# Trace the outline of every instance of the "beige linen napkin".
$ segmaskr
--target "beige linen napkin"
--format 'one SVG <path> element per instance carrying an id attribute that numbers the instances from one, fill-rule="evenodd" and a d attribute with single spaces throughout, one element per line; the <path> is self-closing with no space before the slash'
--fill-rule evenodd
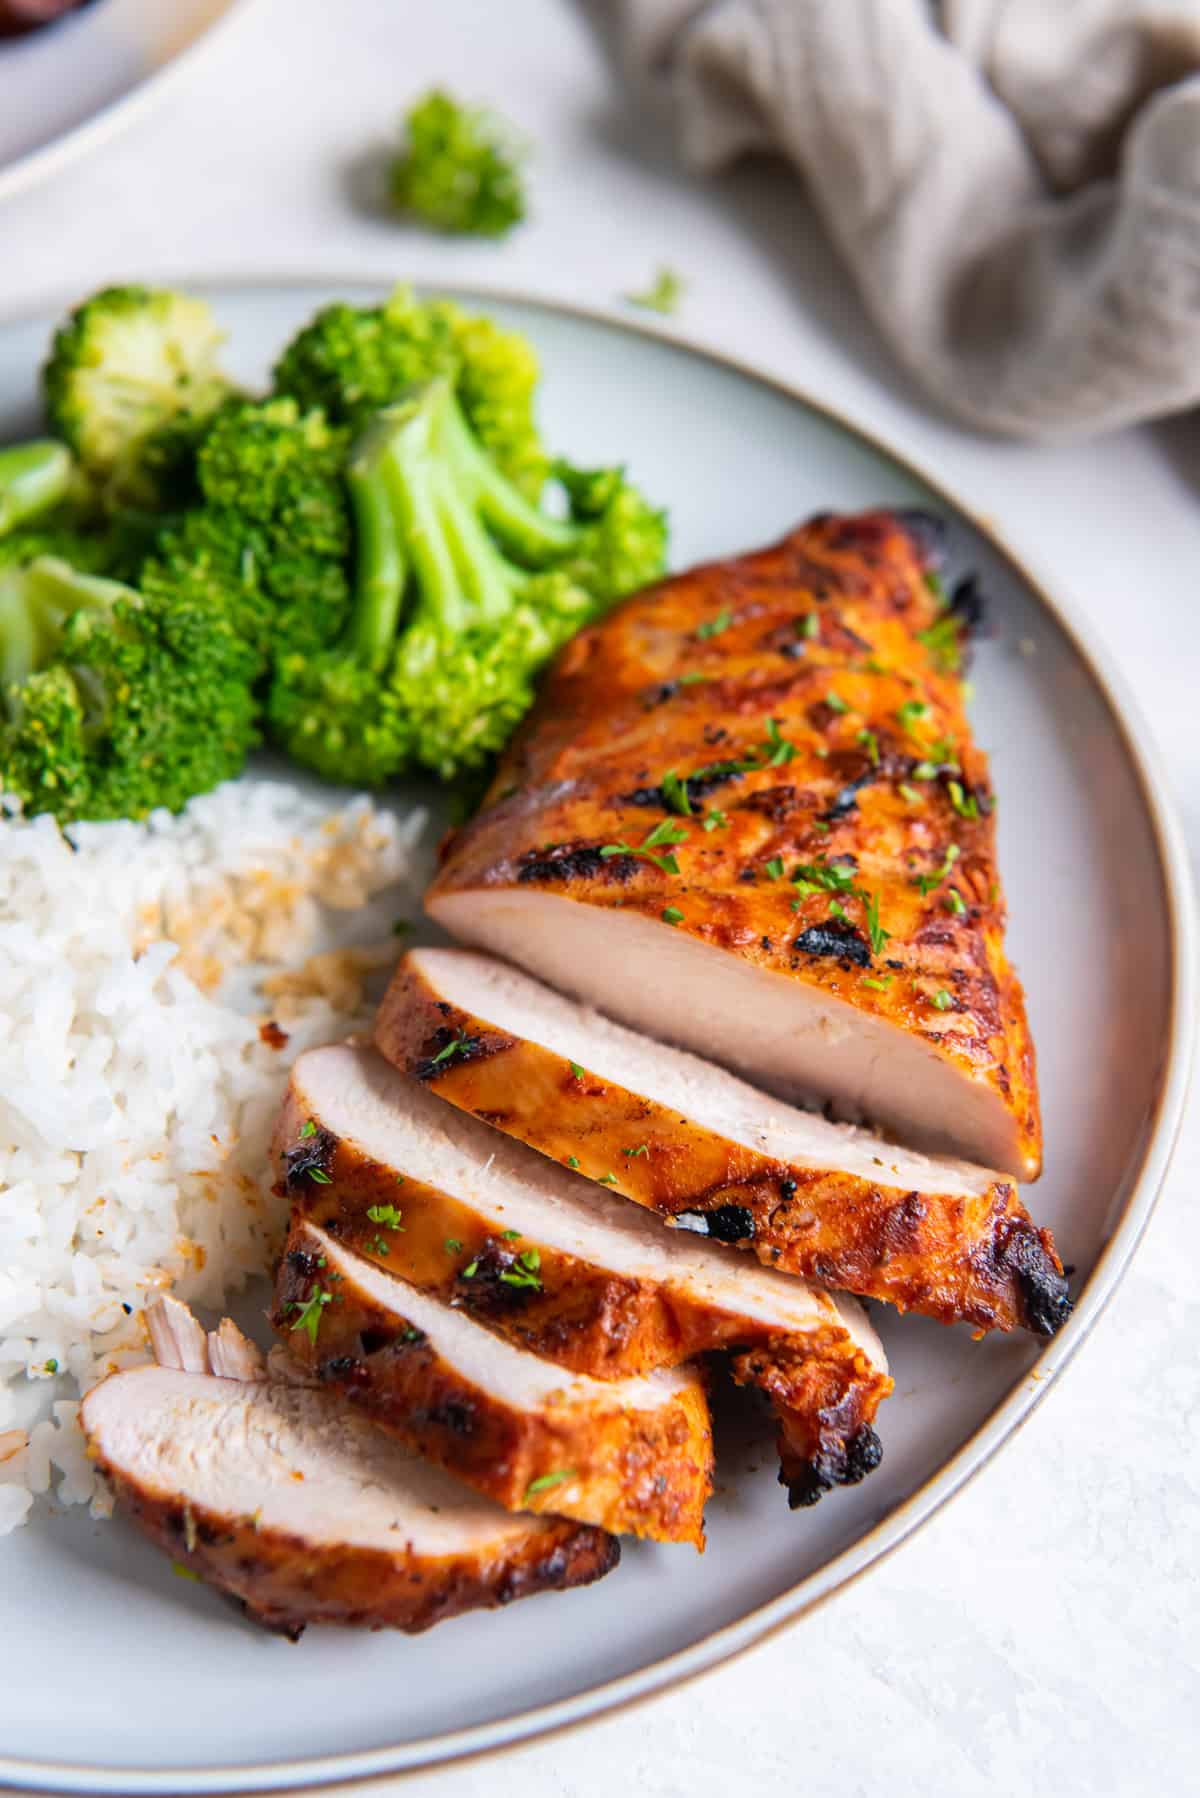
<path id="1" fill-rule="evenodd" d="M 615 0 L 620 43 L 631 73 L 669 92 L 684 155 L 697 169 L 714 170 L 748 151 L 779 151 L 796 166 L 894 352 L 941 405 L 982 429 L 1063 440 L 1200 403 L 1200 0 L 863 0 Z"/>

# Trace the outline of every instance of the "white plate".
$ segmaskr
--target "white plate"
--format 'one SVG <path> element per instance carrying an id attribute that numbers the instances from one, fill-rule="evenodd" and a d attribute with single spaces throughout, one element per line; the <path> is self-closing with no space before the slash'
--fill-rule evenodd
<path id="1" fill-rule="evenodd" d="M 1080 1299 L 1073 1319 L 1049 1347 L 1023 1336 L 973 1343 L 968 1332 L 877 1311 L 898 1386 L 881 1417 L 885 1462 L 865 1484 L 792 1515 L 775 1480 L 771 1445 L 753 1408 L 729 1400 L 719 1416 L 720 1488 L 709 1508 L 709 1552 L 627 1544 L 619 1571 L 596 1588 L 453 1622 L 420 1639 L 311 1631 L 296 1648 L 241 1623 L 216 1595 L 174 1578 L 166 1562 L 125 1528 L 71 1515 L 41 1521 L 0 1544 L 0 1783 L 99 1793 L 263 1791 L 403 1769 L 480 1751 L 594 1715 L 718 1663 L 809 1608 L 867 1567 L 945 1501 L 1018 1426 L 1087 1333 L 1127 1263 L 1151 1209 L 1181 1114 L 1196 990 L 1194 926 L 1184 855 L 1141 724 L 1083 633 L 979 524 L 886 449 L 771 381 L 624 323 L 492 298 L 487 307 L 533 336 L 545 360 L 544 417 L 549 441 L 584 460 L 628 459 L 637 480 L 672 508 L 675 562 L 737 550 L 774 536 L 810 511 L 892 501 L 936 506 L 952 520 L 955 563 L 981 570 L 994 605 L 995 634 L 977 654 L 977 733 L 993 753 L 1013 953 L 1026 981 L 1041 1070 L 1047 1141 L 1046 1175 L 1029 1196 L 1037 1219 L 1053 1225 Z M 239 375 L 258 381 L 284 337 L 326 297 L 371 297 L 344 286 L 243 288 L 214 293 Z M 45 317 L 0 331 L 0 437 L 29 427 L 36 417 L 32 376 L 53 321 Z"/>
<path id="2" fill-rule="evenodd" d="M 210 40 L 213 28 L 249 0 L 92 0 L 82 10 L 20 38 L 0 39 L 0 200 L 60 166 L 66 159 L 98 144 L 104 136 L 132 117 L 137 106 L 162 91 L 167 71 L 176 72 L 201 40 Z"/>

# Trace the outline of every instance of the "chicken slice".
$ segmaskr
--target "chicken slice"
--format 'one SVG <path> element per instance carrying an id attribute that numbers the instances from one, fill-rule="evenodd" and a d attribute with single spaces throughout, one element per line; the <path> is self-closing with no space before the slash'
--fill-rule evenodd
<path id="1" fill-rule="evenodd" d="M 299 1360 L 417 1451 L 509 1510 L 549 1511 L 613 1531 L 703 1546 L 703 1508 L 711 1489 L 712 1451 L 711 1427 L 703 1380 L 695 1368 L 682 1368 L 605 1382 L 568 1372 L 487 1331 L 465 1314 L 347 1250 L 331 1235 L 299 1217 L 293 1224 L 278 1274 L 273 1322 Z"/>
<path id="2" fill-rule="evenodd" d="M 680 1364 L 711 1348 L 732 1349 L 734 1377 L 768 1391 L 780 1423 L 781 1476 L 794 1505 L 812 1502 L 833 1485 L 859 1479 L 881 1458 L 872 1420 L 891 1384 L 882 1347 L 858 1304 L 754 1264 L 691 1233 L 666 1231 L 643 1212 L 451 1108 L 400 1075 L 365 1044 L 311 1050 L 297 1060 L 275 1136 L 273 1152 L 297 1207 L 346 1247 L 455 1306 L 507 1340 L 578 1373 L 614 1380 Z"/>
<path id="3" fill-rule="evenodd" d="M 928 558 L 902 515 L 817 518 L 773 547 L 677 576 L 632 598 L 567 644 L 499 768 L 483 810 L 452 839 L 426 902 L 430 915 L 458 939 L 500 955 L 629 1025 L 723 1063 L 792 1102 L 832 1103 L 842 1117 L 870 1119 L 924 1149 L 960 1154 L 1024 1180 L 1040 1171 L 1041 1137 L 1033 1053 L 1020 986 L 1006 958 L 988 762 L 972 741 L 957 673 L 970 589 L 948 610 L 931 590 Z"/>
<path id="4" fill-rule="evenodd" d="M 1065 1282 L 1049 1231 L 1036 1231 L 1009 1180 L 982 1167 L 905 1151 L 866 1131 L 788 1107 L 690 1054 L 655 1043 L 493 959 L 462 950 L 420 949 L 403 958 L 379 1012 L 375 1040 L 391 1062 L 443 1098 L 678 1224 L 751 1247 L 765 1264 L 951 1322 L 964 1319 L 980 1329 L 1024 1327 L 1049 1335 L 1070 1311 Z"/>
<path id="5" fill-rule="evenodd" d="M 602 1531 L 553 1517 L 513 1516 L 421 1460 L 330 1391 L 198 1374 L 152 1364 L 109 1376 L 87 1394 L 80 1413 L 90 1452 L 134 1523 L 180 1567 L 240 1600 L 256 1621 L 295 1638 L 310 1621 L 420 1632 L 443 1619 L 543 1591 L 587 1584 L 617 1565 L 619 1545 Z"/>

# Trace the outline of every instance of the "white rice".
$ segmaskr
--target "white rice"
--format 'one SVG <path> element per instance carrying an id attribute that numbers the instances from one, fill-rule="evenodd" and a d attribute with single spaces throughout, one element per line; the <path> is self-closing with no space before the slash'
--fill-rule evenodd
<path id="1" fill-rule="evenodd" d="M 396 953 L 392 922 L 414 909 L 425 815 L 306 797 L 293 785 L 249 777 L 193 801 L 182 816 L 59 829 L 52 819 L 0 818 L 0 1535 L 22 1523 L 58 1473 L 57 1500 L 102 1508 L 76 1423 L 77 1397 L 105 1372 L 147 1358 L 142 1306 L 164 1286 L 203 1306 L 219 1307 L 252 1276 L 268 1271 L 284 1220 L 272 1193 L 265 1149 L 291 1061 L 299 1051 L 369 1025 L 363 979 Z M 288 1037 L 276 1047 L 259 1031 L 270 1018 Z"/>

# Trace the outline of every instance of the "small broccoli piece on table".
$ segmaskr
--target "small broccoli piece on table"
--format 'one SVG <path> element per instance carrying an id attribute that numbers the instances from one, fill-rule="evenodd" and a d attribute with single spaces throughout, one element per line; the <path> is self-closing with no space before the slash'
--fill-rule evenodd
<path id="1" fill-rule="evenodd" d="M 522 148 L 512 131 L 489 110 L 465 106 L 443 91 L 433 89 L 413 106 L 404 120 L 405 141 L 389 170 L 389 192 L 395 207 L 446 233 L 495 237 L 504 236 L 525 217 L 526 205 L 521 168 Z"/>
<path id="2" fill-rule="evenodd" d="M 42 379 L 49 422 L 75 453 L 83 469 L 111 500 L 155 509 L 187 496 L 192 455 L 203 426 L 232 389 L 217 360 L 223 337 L 206 302 L 174 291 L 127 286 L 104 289 L 78 307 L 57 332 Z"/>
<path id="3" fill-rule="evenodd" d="M 663 569 L 665 520 L 615 471 L 576 476 L 568 517 L 553 516 L 532 503 L 484 448 L 460 405 L 451 379 L 444 376 L 381 412 L 357 443 L 346 476 L 357 527 L 356 577 L 352 615 L 339 642 L 321 655 L 280 652 L 269 697 L 270 728 L 295 758 L 333 779 L 378 786 L 413 762 L 447 778 L 478 767 L 500 748 L 532 701 L 534 678 L 551 653 L 621 591 L 655 577 Z"/>
<path id="4" fill-rule="evenodd" d="M 444 300 L 419 301 L 405 288 L 399 288 L 383 306 L 360 308 L 338 303 L 325 308 L 286 346 L 273 371 L 276 392 L 294 397 L 303 409 L 321 407 L 333 421 L 364 430 L 377 411 L 439 376 L 449 377 L 470 425 L 501 470 L 532 499 L 537 499 L 551 467 L 535 422 L 534 405 L 540 367 L 528 339 Z"/>

